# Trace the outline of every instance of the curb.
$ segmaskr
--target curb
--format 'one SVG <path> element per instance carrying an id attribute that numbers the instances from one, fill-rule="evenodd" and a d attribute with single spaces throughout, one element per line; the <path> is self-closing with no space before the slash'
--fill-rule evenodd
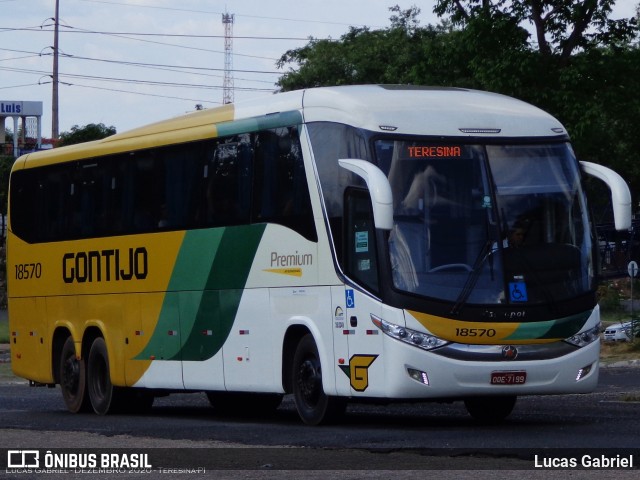
<path id="1" fill-rule="evenodd" d="M 6 363 L 10 363 L 10 345 L 8 344 L 0 344 L 0 364 Z"/>
<path id="2" fill-rule="evenodd" d="M 636 359 L 632 359 L 634 360 L 626 360 L 614 362 L 609 364 L 605 364 L 601 363 L 600 367 L 603 368 L 608 368 L 631 367 L 640 367 L 640 360 Z"/>

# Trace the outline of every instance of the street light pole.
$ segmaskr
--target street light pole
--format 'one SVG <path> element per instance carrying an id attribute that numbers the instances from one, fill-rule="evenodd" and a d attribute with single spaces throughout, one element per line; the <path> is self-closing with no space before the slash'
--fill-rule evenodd
<path id="1" fill-rule="evenodd" d="M 59 0 L 56 0 L 55 6 L 54 31 L 53 61 L 52 84 L 52 139 L 57 140 L 59 136 L 59 124 L 58 101 L 58 63 L 59 49 L 58 45 L 59 25 Z"/>

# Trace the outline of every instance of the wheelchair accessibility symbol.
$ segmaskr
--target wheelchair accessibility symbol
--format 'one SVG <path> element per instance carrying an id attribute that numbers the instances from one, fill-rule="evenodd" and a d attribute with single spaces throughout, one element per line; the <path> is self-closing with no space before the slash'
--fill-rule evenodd
<path id="1" fill-rule="evenodd" d="M 510 300 L 513 302 L 527 302 L 528 300 L 526 285 L 524 282 L 509 282 L 509 288 Z"/>
<path id="2" fill-rule="evenodd" d="M 346 292 L 346 307 L 349 308 L 355 308 L 355 303 L 354 290 L 352 289 L 347 289 Z"/>

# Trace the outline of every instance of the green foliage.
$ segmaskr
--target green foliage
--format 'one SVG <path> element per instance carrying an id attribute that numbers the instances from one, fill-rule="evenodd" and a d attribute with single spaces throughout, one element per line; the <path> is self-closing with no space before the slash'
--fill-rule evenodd
<path id="1" fill-rule="evenodd" d="M 91 123 L 81 127 L 77 125 L 72 126 L 70 131 L 61 133 L 57 146 L 64 146 L 86 142 L 94 140 L 98 140 L 107 137 L 116 133 L 116 129 L 113 125 L 108 127 L 101 123 L 95 124 Z"/>
<path id="2" fill-rule="evenodd" d="M 0 344 L 3 343 L 9 343 L 8 321 L 0 321 Z M 4 306 L 0 307 L 1 308 L 6 308 L 6 303 Z"/>
<path id="3" fill-rule="evenodd" d="M 603 313 L 604 314 L 618 313 L 622 309 L 621 304 L 622 296 L 621 291 L 616 282 L 607 282 L 600 285 L 597 290 L 598 302 Z"/>
<path id="4" fill-rule="evenodd" d="M 431 36 L 433 32 L 418 28 L 417 14 L 421 11 L 415 7 L 402 12 L 397 6 L 389 9 L 396 14 L 391 16 L 392 24 L 388 29 L 372 31 L 368 28 L 351 27 L 348 33 L 342 36 L 340 41 L 311 39 L 305 47 L 288 51 L 282 55 L 277 64 L 280 69 L 288 65 L 299 66 L 297 70 L 291 69 L 279 79 L 278 84 L 284 91 L 309 87 L 373 83 L 412 83 L 419 78 L 416 74 L 425 58 L 420 45 L 422 37 Z"/>
<path id="5" fill-rule="evenodd" d="M 6 214 L 7 210 L 8 191 L 9 179 L 10 172 L 15 159 L 13 156 L 0 155 L 0 214 Z"/>
<path id="6" fill-rule="evenodd" d="M 557 70 L 557 88 L 547 97 L 546 102 L 535 99 L 541 107 L 547 109 L 558 117 L 565 125 L 571 134 L 576 152 L 580 159 L 602 163 L 613 168 L 622 174 L 629 183 L 633 193 L 640 189 L 640 136 L 636 133 L 640 114 L 640 65 L 640 50 L 636 48 L 622 49 L 601 48 L 592 50 L 574 56 L 568 66 Z"/>
<path id="7" fill-rule="evenodd" d="M 617 0 L 522 0 L 515 2 L 506 2 L 502 0 L 437 0 L 434 10 L 439 16 L 450 15 L 453 22 L 458 25 L 467 25 L 472 21 L 489 23 L 494 22 L 496 18 L 507 17 L 519 25 L 526 23 L 533 25 L 536 49 L 544 56 L 557 56 L 565 63 L 575 52 L 588 50 L 595 47 L 608 47 L 616 45 L 627 45 L 637 34 L 635 19 L 610 20 L 609 16 Z"/>

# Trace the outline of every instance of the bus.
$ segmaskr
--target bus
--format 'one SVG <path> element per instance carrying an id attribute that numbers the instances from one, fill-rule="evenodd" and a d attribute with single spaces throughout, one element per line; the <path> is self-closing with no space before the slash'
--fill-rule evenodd
<path id="1" fill-rule="evenodd" d="M 176 392 L 205 392 L 213 408 L 249 413 L 273 411 L 289 393 L 303 422 L 313 425 L 337 420 L 349 402 L 463 401 L 472 418 L 497 422 L 509 416 L 518 396 L 591 392 L 598 381 L 601 324 L 596 296 L 598 266 L 597 243 L 582 182 L 583 173 L 602 179 L 610 188 L 617 229 L 624 230 L 630 225 L 630 192 L 622 177 L 605 167 L 575 159 L 566 129 L 553 117 L 524 102 L 501 95 L 466 89 L 384 85 L 310 88 L 196 112 L 87 143 L 25 155 L 16 160 L 10 176 L 7 265 L 11 363 L 14 373 L 36 385 L 59 385 L 68 411 L 103 414 L 130 409 L 148 410 L 155 397 Z"/>

